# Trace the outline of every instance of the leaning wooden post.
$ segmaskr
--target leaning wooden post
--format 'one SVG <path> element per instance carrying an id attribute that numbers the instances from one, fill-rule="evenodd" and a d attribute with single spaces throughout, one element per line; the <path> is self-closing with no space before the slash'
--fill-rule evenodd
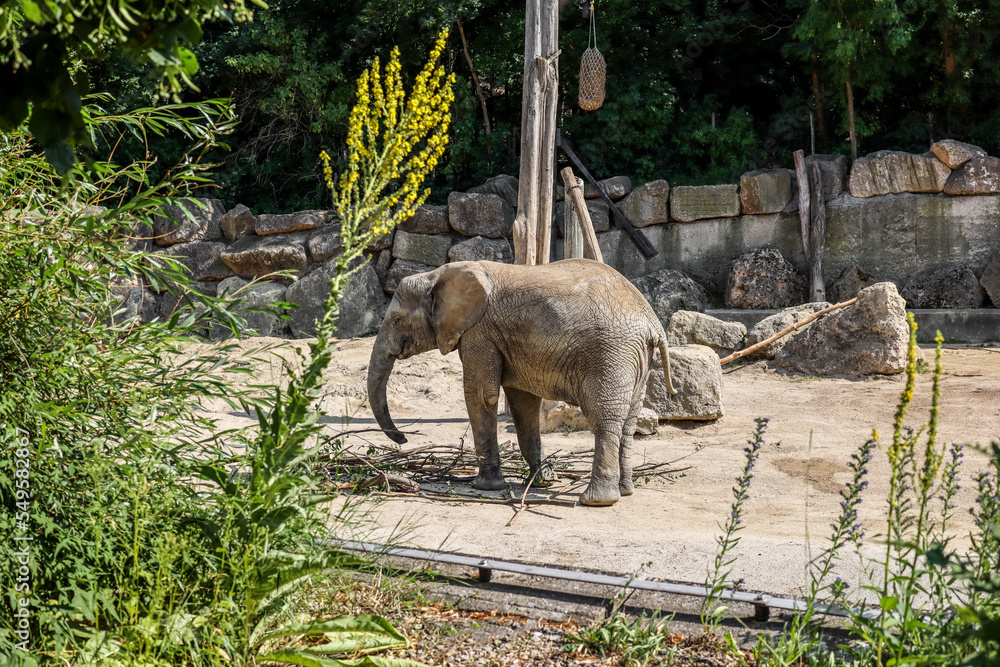
<path id="1" fill-rule="evenodd" d="M 809 256 L 810 268 L 810 301 L 814 302 L 825 301 L 826 297 L 822 266 L 822 258 L 825 248 L 825 204 L 821 171 L 819 165 L 814 162 L 811 166 L 811 193 L 810 216 L 810 252 Z"/>
<path id="2" fill-rule="evenodd" d="M 809 242 L 810 230 L 810 217 L 809 213 L 810 201 L 810 191 L 808 174 L 804 162 L 804 150 L 797 150 L 793 154 L 795 168 L 798 185 L 798 196 L 800 227 L 804 254 L 808 262 L 810 257 L 810 246 Z"/>
<path id="3" fill-rule="evenodd" d="M 602 263 L 603 259 L 596 235 L 590 217 L 581 186 L 582 180 L 576 178 L 571 167 L 566 167 L 560 172 L 565 188 L 565 198 L 567 206 L 572 205 L 578 221 L 584 247 L 589 258 Z"/>
<path id="4" fill-rule="evenodd" d="M 563 210 L 564 244 L 564 259 L 580 258 L 584 258 L 584 249 L 581 225 L 575 213 L 575 208 L 570 201 L 569 197 L 565 197 Z M 578 188 L 582 183 L 582 179 L 576 179 Z"/>

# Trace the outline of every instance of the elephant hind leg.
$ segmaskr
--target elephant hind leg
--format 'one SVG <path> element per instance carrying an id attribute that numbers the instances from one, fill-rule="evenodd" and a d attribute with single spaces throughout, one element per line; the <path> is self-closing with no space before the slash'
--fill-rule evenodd
<path id="1" fill-rule="evenodd" d="M 544 470 L 536 475 L 541 463 L 541 444 L 539 418 L 541 398 L 533 394 L 512 388 L 504 387 L 513 420 L 521 453 L 529 467 L 528 479 L 534 478 L 533 485 L 541 487 L 548 486 L 554 481 L 554 475 L 549 471 Z"/>
<path id="2" fill-rule="evenodd" d="M 639 414 L 642 407 L 641 394 L 639 399 L 634 402 L 623 426 L 619 450 L 619 468 L 620 472 L 619 489 L 622 496 L 628 496 L 634 494 L 633 470 L 631 460 L 633 440 Z"/>
<path id="3" fill-rule="evenodd" d="M 592 506 L 606 506 L 615 504 L 620 498 L 620 464 L 619 451 L 622 437 L 623 419 L 598 419 L 593 426 L 595 437 L 595 452 L 590 482 L 580 499 L 581 504 Z"/>

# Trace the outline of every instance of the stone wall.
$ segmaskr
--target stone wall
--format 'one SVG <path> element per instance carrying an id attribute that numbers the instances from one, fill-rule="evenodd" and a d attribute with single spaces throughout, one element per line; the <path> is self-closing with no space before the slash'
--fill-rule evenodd
<path id="1" fill-rule="evenodd" d="M 922 155 L 883 151 L 859 159 L 849 174 L 844 156 L 811 156 L 805 161 L 820 165 L 827 208 L 824 276 L 828 289 L 845 276 L 897 283 L 902 293 L 928 294 L 928 281 L 983 283 L 970 288 L 991 296 L 961 307 L 991 306 L 1000 302 L 1000 162 L 976 147 L 945 140 Z M 627 177 L 614 177 L 600 183 L 636 228 L 640 228 L 660 254 L 647 262 L 609 214 L 607 206 L 590 185 L 584 190 L 605 261 L 633 280 L 667 269 L 682 272 L 701 286 L 711 302 L 723 303 L 734 262 L 752 251 L 771 247 L 803 274 L 808 268 L 801 246 L 795 173 L 788 169 L 744 173 L 739 184 L 671 187 L 661 179 L 634 188 Z M 297 337 L 310 336 L 340 244 L 336 213 L 326 210 L 255 216 L 242 204 L 226 212 L 219 200 L 200 200 L 205 207 L 190 204 L 155 222 L 155 252 L 180 256 L 203 292 L 234 292 L 251 279 L 282 270 L 290 274 L 269 287 L 254 287 L 258 297 L 298 304 L 290 323 L 254 321 L 260 333 Z M 451 192 L 446 206 L 424 206 L 391 235 L 366 251 L 366 264 L 352 279 L 345 298 L 340 337 L 367 335 L 377 330 L 392 293 L 403 278 L 456 260 L 512 261 L 512 228 L 516 206 L 517 178 L 498 176 L 466 193 Z M 176 298 L 146 290 L 141 317 L 167 317 L 177 306 Z M 563 200 L 556 201 L 557 256 L 562 256 Z"/>

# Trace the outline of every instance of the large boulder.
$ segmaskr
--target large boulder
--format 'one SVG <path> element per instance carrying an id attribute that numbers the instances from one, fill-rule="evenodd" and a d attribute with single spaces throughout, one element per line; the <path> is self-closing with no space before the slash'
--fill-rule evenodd
<path id="1" fill-rule="evenodd" d="M 953 264 L 946 266 L 926 269 L 915 274 L 899 292 L 909 308 L 948 309 L 979 308 L 983 303 L 987 294 L 970 267 L 962 264 Z"/>
<path id="2" fill-rule="evenodd" d="M 239 204 L 231 209 L 222 216 L 219 223 L 221 231 L 227 242 L 231 243 L 246 235 L 255 234 L 256 219 L 249 208 L 242 204 Z"/>
<path id="3" fill-rule="evenodd" d="M 906 304 L 892 283 L 884 282 L 866 288 L 859 292 L 857 303 L 822 317 L 785 345 L 775 356 L 776 363 L 785 368 L 810 375 L 828 376 L 832 375 L 855 376 L 902 373 L 906 368 L 909 333 L 905 310 Z"/>
<path id="4" fill-rule="evenodd" d="M 688 186 L 677 186 L 673 190 L 670 202 L 670 214 L 673 219 L 682 222 L 690 222 L 703 219 L 725 218 L 738 216 L 741 210 L 740 197 L 735 184 L 724 184 L 722 185 Z"/>
<path id="5" fill-rule="evenodd" d="M 994 307 L 1000 308 L 1000 251 L 991 258 L 980 279 L 980 283 L 987 293 Z"/>
<path id="6" fill-rule="evenodd" d="M 450 235 L 409 233 L 401 230 L 397 230 L 392 248 L 392 253 L 395 258 L 436 267 L 447 263 L 449 256 L 448 252 L 454 242 Z"/>
<path id="7" fill-rule="evenodd" d="M 725 298 L 726 305 L 731 308 L 754 309 L 768 309 L 781 308 L 801 304 L 805 299 L 807 283 L 806 279 L 776 248 L 762 248 L 751 251 L 734 261 L 728 277 Z"/>
<path id="8" fill-rule="evenodd" d="M 652 307 L 665 330 L 668 326 L 672 316 L 679 310 L 702 312 L 708 307 L 708 295 L 703 287 L 681 271 L 670 269 L 661 270 L 632 280 L 632 282 Z"/>
<path id="9" fill-rule="evenodd" d="M 156 306 L 156 316 L 165 321 L 176 313 L 182 316 L 195 312 L 200 312 L 204 310 L 191 295 L 196 292 L 204 296 L 215 297 L 218 293 L 218 288 L 223 282 L 197 282 L 188 284 L 183 289 L 177 288 L 178 295 L 170 292 L 165 292 L 159 296 Z"/>
<path id="10" fill-rule="evenodd" d="M 514 209 L 517 209 L 519 181 L 516 177 L 504 174 L 492 177 L 483 184 L 469 189 L 467 192 L 477 194 L 493 194 L 499 196 Z"/>
<path id="11" fill-rule="evenodd" d="M 262 214 L 256 218 L 255 233 L 259 236 L 265 236 L 274 234 L 307 231 L 313 230 L 324 224 L 328 219 L 332 220 L 334 216 L 328 211 L 314 210 L 308 210 L 285 214 Z"/>
<path id="12" fill-rule="evenodd" d="M 309 261 L 306 252 L 306 245 L 309 235 L 307 231 L 294 234 L 286 234 L 267 237 L 245 236 L 221 252 L 220 256 L 223 262 L 236 274 L 245 278 L 258 278 L 270 275 L 279 271 L 289 271 L 298 276 L 304 275 Z"/>
<path id="13" fill-rule="evenodd" d="M 308 236 L 307 247 L 312 260 L 316 262 L 322 262 L 339 254 L 343 247 L 343 240 L 341 234 L 341 225 L 337 224 L 328 224 L 320 227 L 314 231 Z"/>
<path id="14" fill-rule="evenodd" d="M 562 401 L 543 399 L 540 406 L 539 424 L 541 433 L 569 432 L 587 430 L 591 427 L 579 407 Z"/>
<path id="15" fill-rule="evenodd" d="M 930 152 L 920 155 L 884 150 L 870 154 L 855 161 L 851 170 L 849 185 L 851 194 L 855 197 L 862 198 L 888 194 L 897 194 L 906 192 L 919 193 L 931 193 L 942 192 L 951 174 L 951 169 Z"/>
<path id="16" fill-rule="evenodd" d="M 601 199 L 589 199 L 585 201 L 591 219 L 591 223 L 596 233 L 604 232 L 610 230 L 610 213 L 608 205 Z M 572 209 L 571 202 L 561 201 L 556 203 L 554 215 L 559 237 L 565 237 L 565 207 L 568 206 Z"/>
<path id="17" fill-rule="evenodd" d="M 115 301 L 109 314 L 111 324 L 118 326 L 128 323 L 147 323 L 156 318 L 157 295 L 152 291 L 144 288 L 138 279 L 132 278 L 123 278 L 111 284 L 109 291 Z"/>
<path id="18" fill-rule="evenodd" d="M 746 326 L 739 322 L 727 322 L 699 312 L 681 310 L 674 313 L 666 330 L 667 342 L 671 347 L 693 344 L 708 346 L 720 356 L 725 356 L 742 347 L 747 334 Z"/>
<path id="19" fill-rule="evenodd" d="M 468 261 L 489 261 L 507 263 L 513 263 L 513 252 L 507 239 L 489 239 L 478 236 L 471 239 L 465 240 L 450 247 L 447 252 L 447 258 L 449 262 Z"/>
<path id="20" fill-rule="evenodd" d="M 792 200 L 791 179 L 788 170 L 759 170 L 746 173 L 741 176 L 739 194 L 742 214 L 769 214 L 781 212 Z"/>
<path id="21" fill-rule="evenodd" d="M 974 145 L 950 139 L 946 139 L 935 143 L 930 148 L 931 152 L 951 169 L 959 169 L 970 160 L 976 158 L 982 158 L 987 156 L 986 151 L 979 147 Z"/>
<path id="22" fill-rule="evenodd" d="M 222 261 L 221 254 L 227 247 L 221 242 L 198 241 L 176 244 L 155 253 L 170 256 L 182 266 L 189 277 L 196 281 L 219 281 L 233 275 L 233 271 Z"/>
<path id="23" fill-rule="evenodd" d="M 218 297 L 235 302 L 230 309 L 244 320 L 247 332 L 252 335 L 263 336 L 278 336 L 283 326 L 283 322 L 278 316 L 280 311 L 266 307 L 272 303 L 284 301 L 288 285 L 276 282 L 261 282 L 252 284 L 243 278 L 235 276 L 219 282 Z M 210 331 L 210 338 L 217 341 L 233 336 L 231 327 L 216 322 Z"/>
<path id="24" fill-rule="evenodd" d="M 878 282 L 876 277 L 867 273 L 855 265 L 850 265 L 843 270 L 838 278 L 828 290 L 828 296 L 833 303 L 840 303 L 856 297 L 861 290 Z"/>
<path id="25" fill-rule="evenodd" d="M 411 275 L 433 271 L 436 267 L 404 260 L 396 260 L 392 264 L 388 271 L 386 279 L 384 281 L 384 290 L 389 293 L 393 294 L 403 279 Z"/>
<path id="26" fill-rule="evenodd" d="M 746 338 L 746 348 L 750 347 L 768 339 L 774 335 L 806 319 L 814 313 L 832 305 L 827 302 L 816 302 L 788 308 L 765 318 L 753 326 Z M 812 323 L 794 331 L 748 355 L 748 359 L 771 359 L 790 341 L 809 327 Z"/>
<path id="27" fill-rule="evenodd" d="M 666 389 L 659 352 L 655 354 L 647 382 L 644 406 L 654 411 L 661 420 L 714 420 L 724 416 L 722 389 L 722 372 L 718 355 L 710 348 L 699 344 L 669 348 L 671 382 L 678 393 L 672 396 Z"/>
<path id="28" fill-rule="evenodd" d="M 334 335 L 339 338 L 349 338 L 367 335 L 376 332 L 384 317 L 390 300 L 383 290 L 373 266 L 366 261 L 349 279 L 339 304 L 340 311 Z M 297 305 L 297 309 L 290 311 L 291 320 L 289 324 L 291 331 L 296 338 L 314 337 L 316 332 L 316 320 L 322 318 L 324 311 L 324 303 L 329 295 L 330 283 L 337 271 L 336 261 L 328 260 L 306 276 L 288 287 L 285 297 L 286 302 Z"/>
<path id="29" fill-rule="evenodd" d="M 374 261 L 374 267 L 378 278 L 384 289 L 386 288 L 389 272 L 392 264 L 394 260 L 390 250 L 384 250 L 378 253 Z"/>
<path id="30" fill-rule="evenodd" d="M 470 193 L 451 192 L 448 199 L 448 212 L 450 226 L 456 231 L 468 237 L 481 236 L 489 238 L 504 238 L 512 235 L 515 208 L 499 195 L 488 193 Z"/>
<path id="31" fill-rule="evenodd" d="M 441 234 L 449 232 L 448 209 L 445 205 L 423 205 L 418 207 L 413 216 L 403 221 L 398 225 L 398 229 L 409 233 L 432 234 Z"/>
<path id="32" fill-rule="evenodd" d="M 609 198 L 615 201 L 621 199 L 630 193 L 632 189 L 632 183 L 630 178 L 626 176 L 617 176 L 606 179 L 597 182 L 597 184 Z M 584 197 L 588 199 L 600 198 L 601 194 L 590 182 L 586 182 L 584 186 Z"/>
<path id="33" fill-rule="evenodd" d="M 633 227 L 644 227 L 669 222 L 668 201 L 670 189 L 668 182 L 664 180 L 656 180 L 638 187 L 629 194 L 618 204 L 619 208 Z"/>
<path id="34" fill-rule="evenodd" d="M 160 246 L 169 246 L 182 243 L 205 240 L 218 241 L 223 239 L 220 221 L 226 211 L 219 199 L 188 198 L 180 200 L 178 205 L 165 205 L 161 211 L 165 214 L 153 216 L 155 243 Z"/>
<path id="35" fill-rule="evenodd" d="M 952 173 L 943 189 L 945 193 L 953 195 L 979 195 L 1000 193 L 1000 159 L 993 157 L 983 157 L 969 159 L 963 166 Z"/>

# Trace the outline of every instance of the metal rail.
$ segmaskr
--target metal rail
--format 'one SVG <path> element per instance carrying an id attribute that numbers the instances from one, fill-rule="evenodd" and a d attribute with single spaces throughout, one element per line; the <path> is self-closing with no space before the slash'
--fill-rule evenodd
<path id="1" fill-rule="evenodd" d="M 577 582 L 705 598 L 710 596 L 711 592 L 706 586 L 693 584 L 664 582 L 632 578 L 618 575 L 580 571 L 465 555 L 352 541 L 328 541 L 331 546 L 358 552 L 388 555 L 412 559 L 478 568 L 480 582 L 490 582 L 494 570 Z M 808 605 L 805 601 L 775 596 L 768 594 L 725 589 L 717 594 L 718 599 L 747 603 L 754 606 L 756 620 L 767 620 L 771 609 L 799 612 L 807 611 Z M 848 616 L 853 612 L 837 605 L 815 604 L 813 610 L 821 614 L 844 617 Z M 864 616 L 877 612 L 863 611 Z"/>

